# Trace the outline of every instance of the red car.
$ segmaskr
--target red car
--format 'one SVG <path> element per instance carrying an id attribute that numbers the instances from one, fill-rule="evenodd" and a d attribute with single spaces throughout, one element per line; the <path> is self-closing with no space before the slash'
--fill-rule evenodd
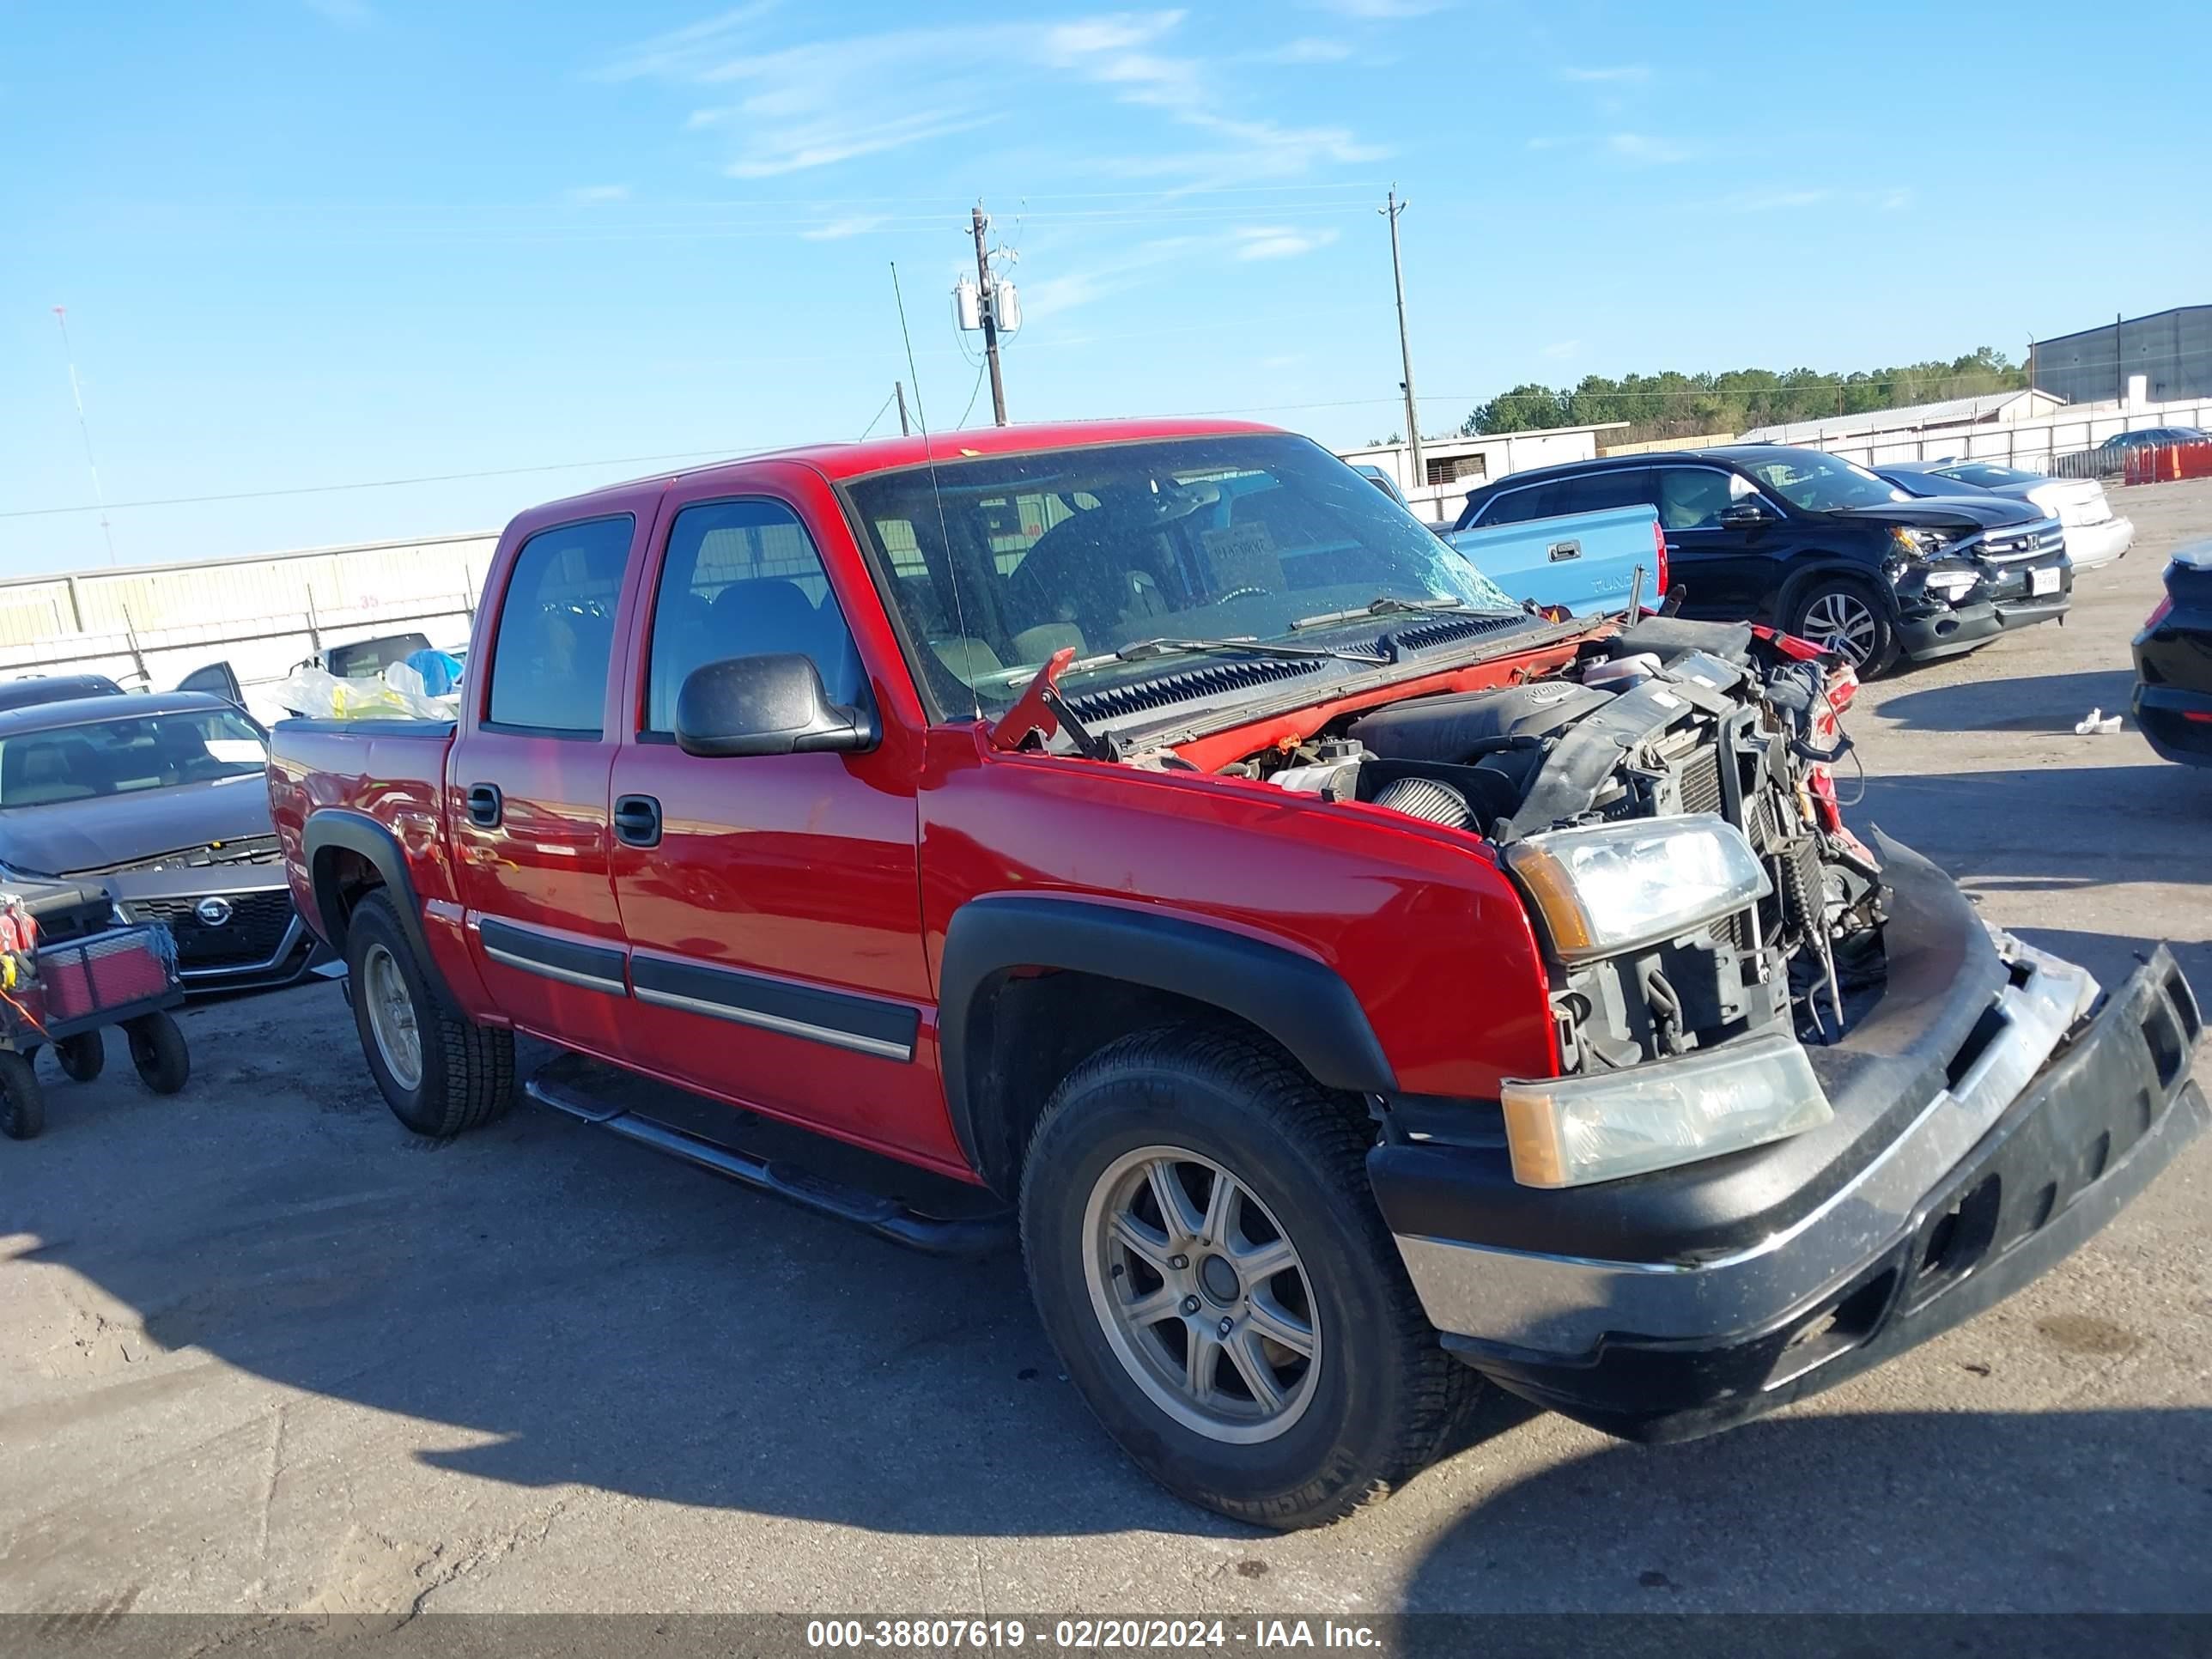
<path id="1" fill-rule="evenodd" d="M 1279 1527 L 1328 1522 L 1390 1489 L 1447 1444 L 1482 1378 L 1623 1435 L 1680 1438 L 1755 1416 L 1928 1337 L 2024 1284 L 2118 1212 L 2207 1121 L 2189 1066 L 2201 1019 L 2166 954 L 2106 995 L 2081 970 L 1984 927 L 1949 880 L 1900 846 L 1863 847 L 1842 824 L 1826 776 L 1848 684 L 1799 641 L 1661 617 L 1554 621 L 1514 605 L 1399 505 L 1306 440 L 1253 426 L 1181 422 L 1019 428 L 788 452 L 644 481 L 534 509 L 507 527 L 490 574 L 458 724 L 296 721 L 275 732 L 273 811 L 300 908 L 345 957 L 367 1064 L 403 1123 L 434 1137 L 482 1125 L 509 1103 L 518 1032 L 560 1045 L 526 1092 L 579 1117 L 924 1249 L 985 1249 L 1019 1234 L 1041 1319 L 1107 1431 L 1171 1490 L 1225 1514 Z"/>

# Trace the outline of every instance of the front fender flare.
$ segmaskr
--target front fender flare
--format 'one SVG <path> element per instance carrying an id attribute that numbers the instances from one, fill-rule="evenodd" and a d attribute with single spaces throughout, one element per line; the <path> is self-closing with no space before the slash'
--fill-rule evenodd
<path id="1" fill-rule="evenodd" d="M 1083 972 L 1172 994 L 1233 1014 L 1267 1035 L 1324 1087 L 1362 1093 L 1395 1093 L 1396 1078 L 1363 1007 L 1347 983 L 1327 964 L 1297 950 L 1185 916 L 1073 897 L 1013 895 L 975 898 L 956 911 L 947 928 L 939 971 L 940 1061 L 953 1132 L 973 1169 L 992 1179 L 996 1161 L 979 1132 L 978 1096 L 983 1057 L 972 1052 L 979 996 L 995 978 L 1016 968 L 1038 968 Z"/>

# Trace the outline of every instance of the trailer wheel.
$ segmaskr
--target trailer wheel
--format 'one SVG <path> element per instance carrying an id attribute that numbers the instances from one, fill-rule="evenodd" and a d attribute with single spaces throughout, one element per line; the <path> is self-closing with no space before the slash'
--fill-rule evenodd
<path id="1" fill-rule="evenodd" d="M 38 1136 L 44 1126 L 43 1091 L 32 1063 L 20 1054 L 0 1051 L 0 1133 L 13 1139 L 27 1139 Z"/>
<path id="2" fill-rule="evenodd" d="M 173 1095 L 184 1088 L 190 1077 L 190 1059 L 185 1040 L 173 1018 L 167 1012 L 158 1011 L 129 1021 L 125 1026 L 133 1063 L 144 1085 L 158 1095 Z"/>
<path id="3" fill-rule="evenodd" d="M 94 1030 L 56 1041 L 53 1046 L 56 1057 L 65 1076 L 76 1083 L 88 1083 L 98 1078 L 103 1072 L 106 1054 L 103 1033 Z"/>

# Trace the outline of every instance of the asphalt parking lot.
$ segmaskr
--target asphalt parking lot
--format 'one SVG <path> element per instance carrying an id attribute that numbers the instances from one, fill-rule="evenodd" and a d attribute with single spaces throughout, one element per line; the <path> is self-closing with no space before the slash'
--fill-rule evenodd
<path id="1" fill-rule="evenodd" d="M 416 1611 L 1282 1612 L 2212 1609 L 2212 1145 L 2200 1145 L 2091 1246 L 2008 1303 L 1885 1368 L 1731 1435 L 1674 1448 L 1637 1449 L 1495 1400 L 1475 1443 L 1377 1510 L 1324 1533 L 1264 1536 L 1182 1506 L 1126 1465 L 1060 1377 L 1012 1259 L 954 1265 L 915 1256 L 721 1184 L 525 1105 L 487 1133 L 433 1147 L 402 1132 L 369 1084 L 338 989 L 331 984 L 190 1013 L 196 1082 L 175 1100 L 145 1094 L 118 1051 L 95 1085 L 50 1084 L 47 1133 L 0 1154 L 0 1612 L 411 1613 Z M 2166 550 L 2212 528 L 2212 483 L 2116 491 L 2142 534 L 2120 565 L 2080 578 L 2072 619 L 1868 689 L 1850 723 L 1868 774 L 1855 824 L 1876 823 L 1948 866 L 1993 919 L 2115 981 L 2161 938 L 2212 999 L 2212 773 L 2161 763 L 2135 733 L 2076 737 L 2075 720 L 2127 703 L 2129 638 L 2153 603 Z"/>

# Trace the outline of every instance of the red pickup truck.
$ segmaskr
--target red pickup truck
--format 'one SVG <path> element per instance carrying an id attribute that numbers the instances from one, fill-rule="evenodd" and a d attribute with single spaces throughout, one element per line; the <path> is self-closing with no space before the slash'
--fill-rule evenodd
<path id="1" fill-rule="evenodd" d="M 924 1249 L 983 1249 L 1019 1237 L 1042 1322 L 1102 1424 L 1158 1480 L 1201 1505 L 1278 1527 L 1328 1522 L 1390 1489 L 1447 1444 L 1481 1378 L 1621 1435 L 1679 1438 L 1729 1425 L 1834 1382 L 1962 1319 L 2038 1274 L 2120 1209 L 2207 1121 L 2189 1066 L 2202 1022 L 2188 986 L 2164 951 L 2108 995 L 2081 970 L 1983 926 L 1948 878 L 1904 848 L 1846 830 L 1828 781 L 1841 696 L 1813 648 L 1741 626 L 1642 616 L 1561 621 L 1515 605 L 1397 504 L 1308 441 L 1249 425 L 1159 422 L 1021 428 L 793 451 L 620 486 L 532 510 L 507 527 L 490 573 L 457 724 L 289 721 L 276 728 L 270 775 L 275 818 L 301 912 L 344 957 L 367 1064 L 409 1129 L 452 1136 L 507 1107 L 520 1032 L 559 1045 L 524 1091 L 579 1118 Z"/>

